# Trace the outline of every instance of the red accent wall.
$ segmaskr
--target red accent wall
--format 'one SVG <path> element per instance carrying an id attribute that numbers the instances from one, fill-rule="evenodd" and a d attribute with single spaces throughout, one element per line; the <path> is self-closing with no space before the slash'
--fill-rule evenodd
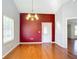
<path id="1" fill-rule="evenodd" d="M 42 31 L 42 27 L 41 22 L 52 22 L 52 41 L 55 41 L 55 15 L 53 14 L 38 14 L 39 20 L 35 20 L 35 21 L 28 20 L 26 19 L 27 13 L 20 13 L 20 42 L 41 42 L 42 41 L 42 37 L 41 33 Z M 40 32 L 40 33 L 39 34 L 39 32 Z"/>

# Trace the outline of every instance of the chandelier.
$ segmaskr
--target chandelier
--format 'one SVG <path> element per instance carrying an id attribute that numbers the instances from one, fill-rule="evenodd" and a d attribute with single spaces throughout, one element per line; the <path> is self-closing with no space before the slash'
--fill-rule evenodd
<path id="1" fill-rule="evenodd" d="M 33 20 L 31 21 L 35 20 L 39 20 L 39 18 L 37 14 L 35 13 L 34 15 L 33 10 L 33 0 L 32 1 L 32 13 L 28 13 L 26 19 L 29 20 Z"/>

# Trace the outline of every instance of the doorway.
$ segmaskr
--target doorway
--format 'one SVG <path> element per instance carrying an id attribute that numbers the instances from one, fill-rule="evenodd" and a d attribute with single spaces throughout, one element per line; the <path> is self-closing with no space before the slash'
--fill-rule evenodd
<path id="1" fill-rule="evenodd" d="M 67 33 L 68 45 L 68 51 L 74 55 L 78 56 L 77 55 L 77 19 L 68 19 L 67 22 Z"/>
<path id="2" fill-rule="evenodd" d="M 52 41 L 52 23 L 50 22 L 42 22 L 42 43 L 51 43 Z"/>

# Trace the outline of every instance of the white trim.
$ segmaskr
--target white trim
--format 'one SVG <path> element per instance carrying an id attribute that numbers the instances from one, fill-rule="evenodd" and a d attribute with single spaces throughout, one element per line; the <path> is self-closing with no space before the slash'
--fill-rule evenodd
<path id="1" fill-rule="evenodd" d="M 17 44 L 6 53 L 1 57 L 3 58 L 7 55 L 20 44 Z"/>
<path id="2" fill-rule="evenodd" d="M 77 19 L 77 17 L 68 17 L 66 18 L 67 20 L 72 19 Z"/>
<path id="3" fill-rule="evenodd" d="M 48 42 L 50 40 L 51 43 L 52 41 L 52 22 L 43 22 L 41 23 L 42 27 L 42 35 L 41 33 L 42 37 L 42 42 L 46 43 L 50 43 Z M 45 34 L 50 35 L 51 36 L 47 36 L 50 38 L 48 41 L 43 37 L 46 35 L 44 35 L 44 31 L 43 31 L 45 26 L 47 26 L 47 25 L 51 26 L 49 31 L 51 31 L 50 33 L 47 33 L 47 30 Z"/>
<path id="4" fill-rule="evenodd" d="M 43 42 L 20 42 L 20 44 L 43 44 Z M 56 42 L 52 42 L 50 43 L 54 43 Z M 51 42 L 46 42 L 49 43 Z"/>
<path id="5" fill-rule="evenodd" d="M 56 44 L 63 48 L 67 49 L 67 46 L 62 46 L 64 45 L 57 42 L 55 42 Z"/>

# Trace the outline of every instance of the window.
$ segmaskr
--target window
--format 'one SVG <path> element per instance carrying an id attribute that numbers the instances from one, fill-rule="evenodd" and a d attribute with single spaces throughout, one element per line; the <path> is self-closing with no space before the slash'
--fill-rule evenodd
<path id="1" fill-rule="evenodd" d="M 77 35 L 77 24 L 75 27 L 75 35 Z"/>
<path id="2" fill-rule="evenodd" d="M 3 16 L 3 43 L 6 43 L 10 41 L 14 40 L 14 20 L 6 16 Z"/>

